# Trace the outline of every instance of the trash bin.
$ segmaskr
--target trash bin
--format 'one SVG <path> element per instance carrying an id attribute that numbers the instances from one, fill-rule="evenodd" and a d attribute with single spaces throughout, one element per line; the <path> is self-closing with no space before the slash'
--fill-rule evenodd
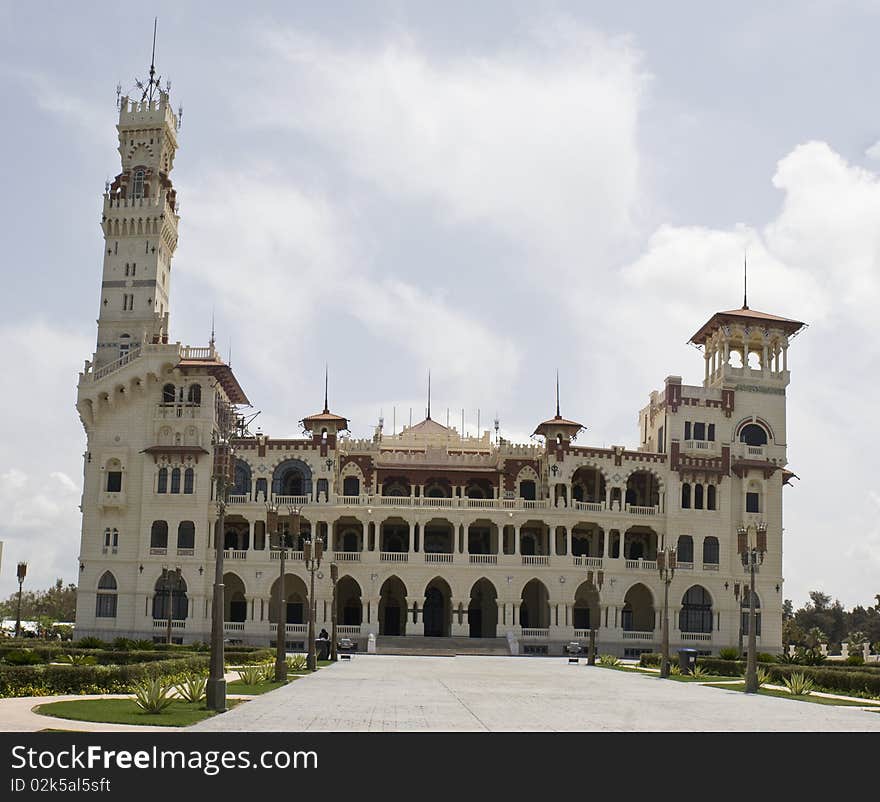
<path id="1" fill-rule="evenodd" d="M 316 640 L 316 655 L 318 660 L 325 661 L 330 659 L 330 642 L 327 640 Z"/>
<path id="2" fill-rule="evenodd" d="M 683 648 L 678 650 L 679 666 L 682 674 L 692 674 L 696 664 L 698 653 L 697 649 L 689 648 Z"/>

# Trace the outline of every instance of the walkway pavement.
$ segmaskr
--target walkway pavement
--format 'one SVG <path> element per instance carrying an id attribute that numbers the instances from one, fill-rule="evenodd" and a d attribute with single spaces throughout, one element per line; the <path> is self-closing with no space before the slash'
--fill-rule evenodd
<path id="1" fill-rule="evenodd" d="M 189 727 L 189 731 L 712 731 L 880 731 L 880 714 L 855 707 L 834 707 L 703 687 L 698 684 L 666 681 L 645 674 L 569 664 L 565 658 L 455 657 L 417 657 L 361 655 L 324 669 L 222 714 Z"/>

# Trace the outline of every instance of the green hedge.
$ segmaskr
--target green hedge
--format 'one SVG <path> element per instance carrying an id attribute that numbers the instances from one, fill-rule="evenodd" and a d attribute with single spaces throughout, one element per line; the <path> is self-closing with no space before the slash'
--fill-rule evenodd
<path id="1" fill-rule="evenodd" d="M 205 656 L 169 659 L 128 665 L 97 665 L 83 666 L 61 665 L 21 666 L 0 666 L 0 697 L 29 696 L 39 696 L 61 694 L 128 693 L 132 684 L 146 678 L 169 677 L 194 671 L 203 672 L 207 669 L 209 661 Z"/>
<path id="2" fill-rule="evenodd" d="M 844 666 L 829 667 L 824 665 L 818 666 L 807 666 L 773 663 L 760 663 L 761 667 L 768 671 L 770 683 L 783 685 L 783 680 L 798 672 L 813 680 L 819 690 L 844 693 L 853 692 L 865 693 L 874 696 L 880 696 L 880 673 L 873 671 L 860 671 L 862 667 Z M 711 674 L 726 676 L 743 676 L 746 665 L 744 661 L 731 661 L 712 658 L 700 657 L 697 663 Z"/>

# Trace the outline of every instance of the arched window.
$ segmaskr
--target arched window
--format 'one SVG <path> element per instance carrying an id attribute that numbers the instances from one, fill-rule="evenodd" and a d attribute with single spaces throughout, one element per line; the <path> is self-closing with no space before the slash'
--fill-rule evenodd
<path id="1" fill-rule="evenodd" d="M 153 619 L 167 620 L 170 611 L 172 620 L 185 620 L 188 615 L 188 609 L 187 586 L 185 580 L 175 571 L 163 571 L 154 586 L 153 609 Z"/>
<path id="2" fill-rule="evenodd" d="M 188 402 L 195 405 L 201 405 L 201 384 L 194 384 L 189 386 L 188 393 Z"/>
<path id="3" fill-rule="evenodd" d="M 180 487 L 181 473 L 180 468 L 173 468 L 171 472 L 171 485 L 170 492 L 173 494 L 180 494 Z"/>
<path id="4" fill-rule="evenodd" d="M 703 509 L 704 503 L 704 490 L 702 484 L 694 484 L 694 509 Z"/>
<path id="5" fill-rule="evenodd" d="M 132 181 L 132 192 L 131 197 L 134 199 L 140 199 L 144 197 L 145 183 L 145 169 L 140 167 L 133 170 Z"/>
<path id="6" fill-rule="evenodd" d="M 749 632 L 749 627 L 750 605 L 748 595 L 748 590 L 743 596 L 741 602 L 741 618 L 742 632 L 744 636 L 748 636 Z M 760 609 L 761 607 L 760 600 L 757 593 L 754 594 L 755 602 L 755 617 L 756 621 L 755 632 L 757 636 L 761 636 L 761 614 Z"/>
<path id="7" fill-rule="evenodd" d="M 711 633 L 713 629 L 712 598 L 706 589 L 696 584 L 686 592 L 682 600 L 682 607 L 680 613 L 680 631 L 684 633 Z"/>
<path id="8" fill-rule="evenodd" d="M 177 549 L 195 549 L 195 524 L 191 521 L 181 521 L 178 527 L 177 540 Z"/>
<path id="9" fill-rule="evenodd" d="M 343 496 L 358 496 L 360 492 L 360 483 L 358 477 L 354 476 L 349 476 L 344 478 L 343 483 Z"/>
<path id="10" fill-rule="evenodd" d="M 717 491 L 715 485 L 709 484 L 706 489 L 706 508 L 709 510 L 717 510 L 717 502 L 716 495 Z"/>
<path id="11" fill-rule="evenodd" d="M 691 488 L 689 483 L 683 483 L 681 490 L 681 509 L 690 509 L 691 505 Z"/>
<path id="12" fill-rule="evenodd" d="M 285 496 L 306 496 L 311 495 L 312 488 L 311 475 L 311 470 L 303 461 L 292 459 L 282 462 L 273 473 L 273 494 Z"/>
<path id="13" fill-rule="evenodd" d="M 244 461 L 236 458 L 234 470 L 234 485 L 232 491 L 233 495 L 249 496 L 251 491 L 251 467 Z"/>
<path id="14" fill-rule="evenodd" d="M 130 338 L 129 334 L 125 333 L 120 335 L 119 340 L 119 358 L 121 359 L 129 354 L 131 345 Z"/>
<path id="15" fill-rule="evenodd" d="M 167 493 L 168 477 L 168 469 L 165 467 L 161 467 L 158 473 L 157 492 L 161 494 Z"/>
<path id="16" fill-rule="evenodd" d="M 114 576 L 110 571 L 106 571 L 101 577 L 98 583 L 98 592 L 96 598 L 96 617 L 103 617 L 115 618 L 117 610 L 117 583 Z"/>
<path id="17" fill-rule="evenodd" d="M 720 551 L 718 537 L 710 536 L 703 539 L 703 563 L 706 564 L 718 565 L 719 561 L 719 555 Z"/>
<path id="18" fill-rule="evenodd" d="M 520 482 L 520 497 L 525 500 L 529 500 L 533 501 L 536 500 L 536 486 L 534 480 L 524 480 Z"/>
<path id="19" fill-rule="evenodd" d="M 194 491 L 194 468 L 187 468 L 184 472 L 184 494 L 192 494 Z"/>
<path id="20" fill-rule="evenodd" d="M 688 535 L 683 535 L 678 538 L 677 547 L 677 558 L 678 562 L 693 563 L 693 538 Z"/>
<path id="21" fill-rule="evenodd" d="M 168 544 L 168 525 L 166 521 L 162 520 L 157 520 L 152 523 L 150 546 L 152 548 L 167 548 Z"/>
<path id="22" fill-rule="evenodd" d="M 768 444 L 768 435 L 766 430 L 761 426 L 754 423 L 750 423 L 742 428 L 740 432 L 740 442 L 744 443 L 751 446 L 762 446 Z"/>
<path id="23" fill-rule="evenodd" d="M 168 383 L 163 386 L 163 393 L 162 397 L 163 403 L 174 403 L 176 399 L 176 390 L 175 385 Z"/>

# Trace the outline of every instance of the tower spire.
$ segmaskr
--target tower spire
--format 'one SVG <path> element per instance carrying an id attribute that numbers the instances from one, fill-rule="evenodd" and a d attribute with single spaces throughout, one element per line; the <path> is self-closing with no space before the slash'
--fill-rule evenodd
<path id="1" fill-rule="evenodd" d="M 151 61 L 149 73 L 149 79 L 146 87 L 143 87 L 142 102 L 146 100 L 150 102 L 154 101 L 154 91 L 159 88 L 161 77 L 156 75 L 155 64 L 155 52 L 157 28 L 157 16 L 154 19 L 154 28 L 152 44 Z"/>
<path id="2" fill-rule="evenodd" d="M 429 420 L 431 419 L 431 373 L 429 369 L 428 376 L 428 382 L 427 405 L 427 412 L 426 419 Z"/>
<path id="3" fill-rule="evenodd" d="M 329 413 L 328 398 L 328 365 L 325 361 L 325 388 L 324 407 L 323 411 L 325 414 Z"/>
<path id="4" fill-rule="evenodd" d="M 560 406 L 559 381 L 559 372 L 557 368 L 556 375 L 556 417 L 561 419 Z"/>
<path id="5" fill-rule="evenodd" d="M 744 248 L 744 286 L 743 309 L 747 310 L 749 309 L 747 301 L 747 252 Z"/>

